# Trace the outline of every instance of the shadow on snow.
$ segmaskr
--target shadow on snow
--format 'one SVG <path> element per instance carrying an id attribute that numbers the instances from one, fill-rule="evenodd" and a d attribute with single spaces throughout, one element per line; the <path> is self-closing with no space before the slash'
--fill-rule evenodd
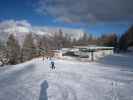
<path id="1" fill-rule="evenodd" d="M 46 80 L 41 84 L 40 97 L 39 95 L 39 100 L 48 100 L 47 92 L 48 86 L 48 82 Z"/>

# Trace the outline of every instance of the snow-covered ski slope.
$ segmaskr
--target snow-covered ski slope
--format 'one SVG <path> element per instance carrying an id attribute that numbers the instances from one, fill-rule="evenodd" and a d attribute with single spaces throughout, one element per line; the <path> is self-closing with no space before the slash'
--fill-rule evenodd
<path id="1" fill-rule="evenodd" d="M 49 67 L 49 65 L 48 61 L 43 62 L 41 58 L 35 59 L 26 63 L 13 66 L 6 66 L 2 68 L 0 68 L 0 100 L 133 100 L 133 57 L 129 55 L 114 55 L 101 60 L 99 63 L 95 63 L 79 62 L 75 61 L 55 60 L 56 71 L 52 71 Z"/>

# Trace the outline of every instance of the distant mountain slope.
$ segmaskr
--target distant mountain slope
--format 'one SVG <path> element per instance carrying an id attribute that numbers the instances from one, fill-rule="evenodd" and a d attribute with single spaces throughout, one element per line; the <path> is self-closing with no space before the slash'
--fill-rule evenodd
<path id="1" fill-rule="evenodd" d="M 6 41 L 9 35 L 10 34 L 14 34 L 19 41 L 23 41 L 24 38 L 26 34 L 32 33 L 34 34 L 43 35 L 50 36 L 58 33 L 60 29 L 61 29 L 64 34 L 68 34 L 69 35 L 73 38 L 78 39 L 84 35 L 84 31 L 81 29 L 74 29 L 59 27 L 49 27 L 45 26 L 43 27 L 33 26 L 28 22 L 24 20 L 20 21 L 9 20 L 7 21 L 0 22 L 0 39 L 4 41 Z"/>

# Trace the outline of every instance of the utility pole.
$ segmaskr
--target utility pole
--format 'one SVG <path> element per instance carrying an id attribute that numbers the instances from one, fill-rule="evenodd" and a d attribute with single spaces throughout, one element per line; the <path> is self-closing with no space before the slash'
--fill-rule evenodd
<path id="1" fill-rule="evenodd" d="M 94 61 L 94 50 L 91 50 L 91 61 Z"/>

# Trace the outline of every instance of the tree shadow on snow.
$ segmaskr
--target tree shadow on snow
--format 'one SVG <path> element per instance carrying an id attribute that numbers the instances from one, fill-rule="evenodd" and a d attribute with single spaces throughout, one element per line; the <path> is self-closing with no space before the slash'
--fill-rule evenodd
<path id="1" fill-rule="evenodd" d="M 48 100 L 47 92 L 48 86 L 48 82 L 46 80 L 41 84 L 40 97 L 39 95 L 39 100 Z"/>

